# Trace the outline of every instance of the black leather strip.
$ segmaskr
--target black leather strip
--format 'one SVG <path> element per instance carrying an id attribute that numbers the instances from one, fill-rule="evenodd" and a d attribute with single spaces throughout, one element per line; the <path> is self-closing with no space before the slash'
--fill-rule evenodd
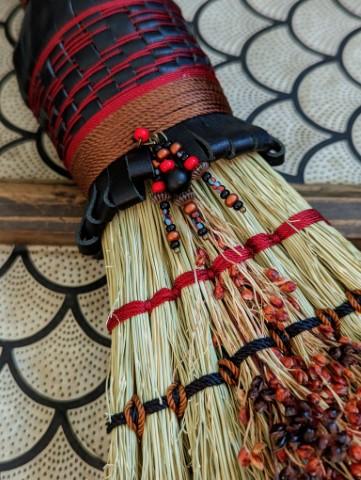
<path id="1" fill-rule="evenodd" d="M 77 238 L 77 243 L 82 254 L 101 256 L 101 236 L 106 225 L 118 211 L 145 200 L 145 181 L 151 178 L 153 174 L 150 154 L 147 148 L 134 149 L 126 155 L 113 162 L 97 179 L 92 186 L 85 214 L 81 223 Z M 226 158 L 230 159 L 243 152 L 259 151 L 270 165 L 275 166 L 282 164 L 284 160 L 284 147 L 279 141 L 260 128 L 240 120 L 230 115 L 220 114 L 209 114 L 185 121 L 169 129 L 165 133 L 170 140 L 180 142 L 186 151 L 198 156 L 201 160 L 211 162 L 221 158 Z"/>
<path id="2" fill-rule="evenodd" d="M 123 93 L 170 73 L 174 73 L 183 68 L 196 67 L 211 68 L 209 60 L 187 29 L 187 25 L 175 3 L 170 0 L 133 0 L 112 2 L 104 0 L 33 0 L 27 8 L 19 40 L 14 56 L 14 61 L 20 88 L 24 98 L 56 146 L 60 157 L 64 158 L 72 138 L 93 117 L 101 112 L 110 101 Z M 37 65 L 45 51 L 47 56 Z M 34 75 L 36 79 L 34 85 L 30 80 Z M 97 7 L 95 11 L 89 9 Z"/>

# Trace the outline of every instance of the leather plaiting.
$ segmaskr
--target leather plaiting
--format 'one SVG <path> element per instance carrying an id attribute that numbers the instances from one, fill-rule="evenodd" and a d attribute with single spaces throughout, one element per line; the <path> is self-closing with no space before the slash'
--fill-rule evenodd
<path id="1" fill-rule="evenodd" d="M 192 68 L 203 68 L 212 74 L 208 59 L 188 30 L 178 7 L 171 0 L 115 0 L 111 1 L 73 0 L 42 1 L 33 0 L 27 8 L 19 43 L 15 53 L 15 63 L 24 97 L 42 125 L 48 132 L 67 168 L 71 171 L 71 158 L 67 158 L 67 151 L 81 129 L 86 130 L 87 122 L 97 116 L 103 118 L 104 112 L 111 110 L 110 104 L 126 92 L 128 98 L 136 95 L 139 88 L 166 75 L 179 73 L 179 78 L 183 75 L 182 70 L 186 68 L 190 75 Z"/>

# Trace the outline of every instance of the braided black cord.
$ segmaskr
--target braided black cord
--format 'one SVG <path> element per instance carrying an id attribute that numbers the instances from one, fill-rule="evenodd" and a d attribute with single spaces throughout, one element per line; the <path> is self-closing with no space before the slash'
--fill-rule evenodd
<path id="1" fill-rule="evenodd" d="M 238 367 L 247 358 L 265 349 L 276 347 L 274 340 L 269 337 L 266 337 L 254 340 L 241 347 L 232 357 L 225 355 L 225 358 L 229 359 Z M 209 387 L 221 385 L 225 382 L 218 372 L 214 372 L 203 376 L 193 381 L 184 387 L 188 399 L 197 393 Z M 289 337 L 293 338 L 302 333 L 313 329 L 319 326 L 322 322 L 316 317 L 311 317 L 306 319 L 298 321 L 290 325 L 285 329 Z M 144 408 L 147 415 L 158 412 L 168 407 L 167 399 L 164 395 L 161 399 L 154 399 L 144 403 Z M 124 413 L 118 413 L 111 416 L 111 420 L 107 425 L 107 432 L 110 433 L 115 427 L 126 424 Z M 355 311 L 349 302 L 346 301 L 333 310 L 341 319 Z M 354 295 L 354 297 L 361 306 L 361 295 Z M 136 414 L 132 414 L 134 420 L 136 420 Z M 177 401 L 176 395 L 174 400 Z"/>

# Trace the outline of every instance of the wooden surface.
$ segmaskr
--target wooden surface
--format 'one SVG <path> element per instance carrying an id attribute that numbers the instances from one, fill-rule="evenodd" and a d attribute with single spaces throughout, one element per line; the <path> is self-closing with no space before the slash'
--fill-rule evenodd
<path id="1" fill-rule="evenodd" d="M 0 183 L 0 243 L 20 244 L 49 244 L 74 245 L 75 232 L 85 205 L 85 197 L 74 185 L 9 183 Z M 298 191 L 338 229 L 361 249 L 361 187 L 337 185 L 295 185 Z"/>

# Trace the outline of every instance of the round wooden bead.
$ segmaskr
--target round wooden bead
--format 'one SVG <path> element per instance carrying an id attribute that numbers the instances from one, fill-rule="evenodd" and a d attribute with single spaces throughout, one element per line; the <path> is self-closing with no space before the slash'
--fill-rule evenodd
<path id="1" fill-rule="evenodd" d="M 222 199 L 226 199 L 230 194 L 229 190 L 225 189 L 221 192 L 220 196 Z"/>
<path id="2" fill-rule="evenodd" d="M 173 155 L 175 155 L 182 147 L 180 143 L 175 143 L 177 142 L 173 143 L 170 147 L 170 150 Z"/>
<path id="3" fill-rule="evenodd" d="M 165 159 L 160 163 L 159 168 L 162 173 L 166 173 L 174 169 L 175 167 L 175 163 L 173 160 L 169 159 Z"/>
<path id="4" fill-rule="evenodd" d="M 191 177 L 187 171 L 175 168 L 168 173 L 166 179 L 167 190 L 171 193 L 179 193 L 186 190 L 190 182 Z"/>
<path id="5" fill-rule="evenodd" d="M 185 169 L 189 171 L 192 171 L 198 168 L 200 164 L 200 162 L 199 158 L 193 155 L 192 155 L 185 160 L 183 164 Z"/>
<path id="6" fill-rule="evenodd" d="M 169 150 L 165 148 L 161 148 L 157 153 L 157 155 L 158 159 L 162 160 L 166 158 L 170 155 L 170 151 Z"/>
<path id="7" fill-rule="evenodd" d="M 134 139 L 137 141 L 146 142 L 149 140 L 150 136 L 149 130 L 145 128 L 141 127 L 137 128 L 136 128 L 134 132 Z"/>
<path id="8" fill-rule="evenodd" d="M 238 199 L 238 196 L 235 194 L 231 194 L 226 198 L 225 203 L 228 207 L 232 207 Z"/>
<path id="9" fill-rule="evenodd" d="M 166 183 L 160 180 L 158 181 L 156 181 L 152 183 L 151 189 L 153 193 L 160 193 L 165 191 L 166 189 Z"/>
<path id="10" fill-rule="evenodd" d="M 187 203 L 184 207 L 184 211 L 187 215 L 191 215 L 193 213 L 197 210 L 197 207 L 195 203 L 191 202 L 189 203 Z"/>
<path id="11" fill-rule="evenodd" d="M 168 242 L 173 242 L 179 240 L 179 233 L 176 231 L 172 231 L 167 234 L 167 238 Z"/>
<path id="12" fill-rule="evenodd" d="M 180 242 L 178 241 L 174 241 L 170 243 L 170 247 L 177 252 L 178 250 L 179 252 Z"/>
<path id="13" fill-rule="evenodd" d="M 234 203 L 233 208 L 237 211 L 238 211 L 242 209 L 244 205 L 242 201 L 238 200 Z"/>

